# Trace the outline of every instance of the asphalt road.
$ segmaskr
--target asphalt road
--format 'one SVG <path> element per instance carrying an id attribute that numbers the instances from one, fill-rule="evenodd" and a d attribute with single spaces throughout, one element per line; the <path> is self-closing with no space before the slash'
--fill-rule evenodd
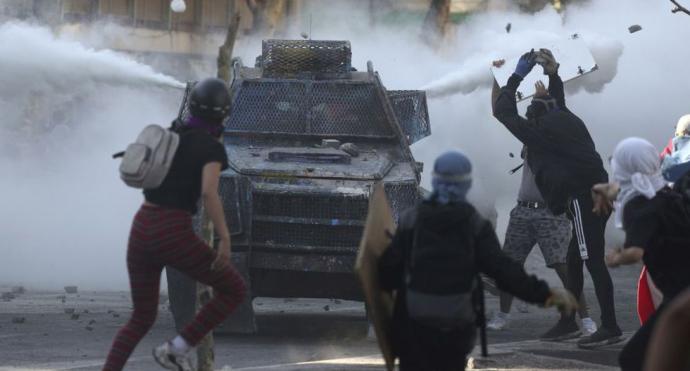
<path id="1" fill-rule="evenodd" d="M 367 338 L 367 324 L 362 303 L 331 300 L 300 299 L 296 300 L 257 298 L 254 303 L 258 316 L 259 333 L 251 336 L 216 335 L 216 369 L 233 370 L 379 370 L 383 369 L 376 342 Z M 34 291 L 27 287 L 27 291 L 8 301 L 0 301 L 0 371 L 19 370 L 100 370 L 114 335 L 127 319 L 132 306 L 127 292 L 80 292 L 76 294 L 54 291 Z M 620 345 L 592 351 L 580 350 L 572 343 L 541 342 L 535 339 L 558 319 L 555 311 L 531 306 L 528 313 L 514 312 L 510 328 L 499 332 L 488 332 L 492 356 L 488 359 L 475 359 L 473 368 L 489 370 L 577 370 L 614 369 Z M 128 370 L 158 370 L 150 355 L 150 349 L 175 335 L 172 317 L 163 298 L 156 324 L 149 335 L 139 344 L 127 366 Z M 612 271 L 616 289 L 617 311 L 622 328 L 627 334 L 637 329 L 634 301 L 634 289 L 639 267 L 628 267 Z M 543 269 L 539 258 L 528 261 L 528 268 L 556 283 L 554 274 Z M 592 305 L 592 316 L 597 320 L 599 316 L 590 281 L 585 291 Z M 488 295 L 488 311 L 497 310 L 498 300 Z M 12 291 L 10 286 L 0 286 L 0 292 Z"/>

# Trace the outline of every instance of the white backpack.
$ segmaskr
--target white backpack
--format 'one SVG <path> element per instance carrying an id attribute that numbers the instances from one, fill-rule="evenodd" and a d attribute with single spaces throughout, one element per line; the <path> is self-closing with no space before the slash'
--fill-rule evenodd
<path id="1" fill-rule="evenodd" d="M 125 151 L 113 155 L 113 158 L 122 157 L 122 159 L 119 169 L 121 179 L 130 187 L 147 189 L 151 189 L 159 187 L 168 173 L 172 163 L 174 156 L 179 144 L 179 135 L 158 125 L 151 124 L 145 127 L 140 133 L 134 143 L 129 144 Z"/>

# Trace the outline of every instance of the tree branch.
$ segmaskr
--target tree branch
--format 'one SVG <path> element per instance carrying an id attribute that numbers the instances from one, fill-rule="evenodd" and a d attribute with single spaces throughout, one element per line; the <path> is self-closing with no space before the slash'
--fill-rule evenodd
<path id="1" fill-rule="evenodd" d="M 682 12 L 688 15 L 690 15 L 690 10 L 679 4 L 677 0 L 669 0 L 676 6 L 672 11 L 672 13 Z"/>

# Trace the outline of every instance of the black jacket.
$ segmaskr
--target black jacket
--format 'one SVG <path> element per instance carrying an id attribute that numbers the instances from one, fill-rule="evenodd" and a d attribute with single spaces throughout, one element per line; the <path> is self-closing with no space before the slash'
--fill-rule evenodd
<path id="1" fill-rule="evenodd" d="M 592 185 L 609 180 L 601 159 L 596 151 L 594 143 L 584 123 L 566 107 L 562 79 L 557 75 L 549 76 L 549 93 L 557 101 L 559 109 L 534 119 L 527 120 L 518 114 L 515 96 L 517 88 L 523 79 L 513 74 L 501 91 L 494 105 L 494 116 L 519 140 L 529 148 L 528 164 L 534 173 L 536 184 L 553 214 L 562 214 L 567 208 L 568 199 L 580 195 L 589 195 Z"/>
<path id="2" fill-rule="evenodd" d="M 416 208 L 408 210 L 401 216 L 400 223 L 391 245 L 384 253 L 379 261 L 379 278 L 382 289 L 389 291 L 403 289 L 406 259 L 412 246 L 413 234 L 416 213 L 423 212 L 425 216 L 420 222 L 420 228 L 429 228 L 453 238 L 453 234 L 467 233 L 473 229 L 468 228 L 478 213 L 470 203 L 462 203 L 447 205 L 441 205 L 432 201 L 425 201 L 420 206 L 421 212 Z M 545 303 L 550 293 L 548 285 L 534 276 L 530 276 L 524 271 L 523 266 L 510 258 L 501 251 L 500 244 L 491 223 L 481 218 L 481 227 L 475 237 L 474 254 L 475 258 L 474 271 L 469 272 L 457 271 L 457 275 L 466 277 L 466 280 L 459 280 L 460 284 L 468 286 L 479 271 L 496 280 L 498 288 L 514 295 L 528 302 L 541 304 Z M 404 290 L 396 296 L 395 318 L 405 314 L 403 303 Z M 467 287 L 459 287 L 461 291 Z"/>

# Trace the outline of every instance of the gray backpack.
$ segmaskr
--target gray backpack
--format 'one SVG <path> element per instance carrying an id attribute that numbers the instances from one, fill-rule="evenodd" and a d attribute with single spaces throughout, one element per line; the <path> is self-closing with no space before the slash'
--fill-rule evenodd
<path id="1" fill-rule="evenodd" d="M 153 189 L 160 186 L 168 173 L 180 140 L 179 135 L 158 125 L 151 124 L 145 127 L 140 133 L 134 143 L 129 144 L 125 151 L 113 155 L 113 158 L 123 157 L 119 169 L 121 179 L 130 187 L 148 189 Z"/>

